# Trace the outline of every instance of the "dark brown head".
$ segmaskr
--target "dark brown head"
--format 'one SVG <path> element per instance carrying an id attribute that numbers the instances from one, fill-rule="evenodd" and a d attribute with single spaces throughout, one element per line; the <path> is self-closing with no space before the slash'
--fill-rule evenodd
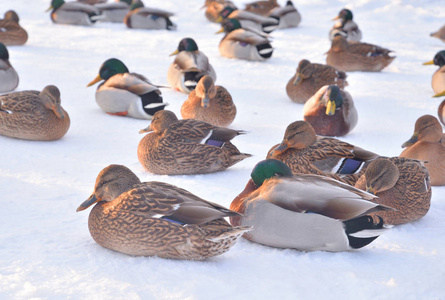
<path id="1" fill-rule="evenodd" d="M 303 149 L 311 145 L 315 142 L 316 138 L 316 134 L 313 128 L 308 122 L 304 121 L 297 121 L 290 124 L 287 128 L 285 132 L 284 137 L 280 145 L 270 152 L 269 156 L 275 156 L 280 154 L 289 148 Z"/>
<path id="2" fill-rule="evenodd" d="M 139 133 L 141 133 L 153 131 L 158 134 L 162 134 L 171 124 L 177 121 L 178 121 L 178 119 L 175 114 L 171 111 L 167 110 L 161 110 L 156 112 L 153 116 L 151 123 L 148 127 L 139 131 Z"/>
<path id="3" fill-rule="evenodd" d="M 370 163 L 366 170 L 365 174 L 366 182 L 366 187 L 367 191 L 375 195 L 381 192 L 388 190 L 394 186 L 397 182 L 399 178 L 400 173 L 398 168 L 390 160 L 382 158 L 378 158 Z"/>

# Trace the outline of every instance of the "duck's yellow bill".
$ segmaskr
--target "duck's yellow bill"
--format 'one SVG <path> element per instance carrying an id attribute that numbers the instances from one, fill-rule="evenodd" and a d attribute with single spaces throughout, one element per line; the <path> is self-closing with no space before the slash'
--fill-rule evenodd
<path id="1" fill-rule="evenodd" d="M 99 76 L 101 75 L 97 75 L 97 77 L 87 85 L 87 87 L 91 86 L 98 82 L 102 80 L 103 79 Z"/>
<path id="2" fill-rule="evenodd" d="M 445 96 L 445 90 L 441 92 L 434 95 L 433 97 L 438 97 Z"/>
<path id="3" fill-rule="evenodd" d="M 433 65 L 434 63 L 434 62 L 432 59 L 431 61 L 425 62 L 424 61 L 423 65 Z"/>
<path id="4" fill-rule="evenodd" d="M 222 26 L 221 29 L 214 33 L 217 34 L 224 32 L 224 28 Z"/>
<path id="5" fill-rule="evenodd" d="M 48 12 L 53 9 L 53 6 L 50 6 L 49 8 L 44 11 L 47 12 Z"/>
<path id="6" fill-rule="evenodd" d="M 336 106 L 335 101 L 331 100 L 329 101 L 328 102 L 326 108 L 326 114 L 329 115 L 334 115 L 335 113 Z"/>
<path id="7" fill-rule="evenodd" d="M 179 51 L 177 48 L 174 52 L 169 55 L 170 56 L 176 55 L 180 52 Z"/>

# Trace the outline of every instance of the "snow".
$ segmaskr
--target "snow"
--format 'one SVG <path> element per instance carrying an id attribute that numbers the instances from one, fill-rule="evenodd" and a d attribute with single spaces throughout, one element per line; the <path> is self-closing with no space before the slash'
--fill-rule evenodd
<path id="1" fill-rule="evenodd" d="M 88 211 L 76 213 L 76 209 L 92 192 L 97 173 L 111 163 L 127 165 L 144 181 L 164 181 L 184 188 L 205 199 L 229 206 L 232 200 L 243 188 L 254 165 L 264 158 L 270 147 L 280 141 L 288 124 L 302 118 L 303 105 L 293 103 L 286 97 L 285 86 L 302 58 L 324 64 L 325 52 L 329 49 L 328 32 L 332 24 L 331 20 L 344 7 L 351 8 L 363 34 L 363 41 L 394 50 L 397 57 L 391 65 L 379 73 L 348 73 L 348 90 L 354 99 L 359 115 L 358 125 L 344 140 L 385 156 L 398 156 L 402 150 L 400 145 L 412 135 L 415 120 L 423 114 L 436 115 L 440 99 L 432 99 L 431 76 L 437 67 L 421 65 L 445 47 L 443 42 L 428 35 L 443 25 L 445 14 L 440 0 L 360 0 L 354 1 L 298 0 L 294 2 L 303 17 L 300 27 L 272 32 L 274 53 L 268 62 L 250 62 L 220 57 L 217 45 L 222 36 L 213 34 L 221 27 L 208 22 L 200 8 L 204 1 L 147 0 L 146 5 L 175 12 L 176 32 L 131 30 L 120 24 L 98 23 L 91 27 L 54 25 L 44 11 L 49 5 L 49 0 L 20 1 L 0 0 L 0 7 L 17 11 L 29 36 L 26 46 L 9 46 L 10 60 L 20 76 L 19 90 L 41 89 L 50 83 L 59 86 L 63 106 L 71 117 L 71 127 L 66 136 L 55 142 L 38 142 L 19 140 L 1 136 L 0 184 L 2 209 L 0 213 L 0 299 L 309 299 L 445 299 L 445 221 L 445 187 L 434 187 L 430 212 L 418 222 L 395 227 L 361 250 L 341 253 L 315 252 L 310 253 L 266 247 L 241 239 L 229 252 L 202 262 L 169 260 L 152 257 L 132 257 L 105 249 L 93 241 L 87 227 Z M 159 176 L 144 171 L 137 159 L 136 148 L 142 136 L 137 132 L 148 125 L 149 121 L 110 116 L 102 112 L 94 101 L 95 87 L 85 87 L 96 76 L 103 61 L 112 57 L 120 58 L 131 71 L 143 74 L 156 84 L 167 85 L 167 69 L 173 58 L 168 56 L 183 37 L 193 37 L 202 51 L 207 54 L 218 75 L 217 83 L 228 88 L 238 108 L 238 115 L 230 128 L 249 131 L 233 140 L 240 150 L 255 155 L 223 172 L 189 176 Z M 181 104 L 188 96 L 165 87 L 162 92 L 169 109 L 179 115 Z M 240 8 L 245 1 L 234 1 Z"/>

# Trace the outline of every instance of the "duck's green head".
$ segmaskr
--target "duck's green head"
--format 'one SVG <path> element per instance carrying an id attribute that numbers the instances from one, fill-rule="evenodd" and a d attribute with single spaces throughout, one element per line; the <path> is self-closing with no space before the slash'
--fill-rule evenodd
<path id="1" fill-rule="evenodd" d="M 171 52 L 170 56 L 175 55 L 182 51 L 188 51 L 190 52 L 199 50 L 197 45 L 195 41 L 191 38 L 187 37 L 189 38 L 184 38 L 180 41 L 178 46 L 176 50 L 172 53 Z"/>
<path id="2" fill-rule="evenodd" d="M 336 85 L 329 85 L 322 97 L 322 102 L 326 107 L 326 114 L 329 115 L 334 115 L 335 113 L 336 108 L 338 108 L 342 106 L 344 100 L 342 96 L 341 92 L 338 86 Z"/>
<path id="3" fill-rule="evenodd" d="M 144 7 L 144 3 L 143 5 L 142 1 L 138 0 L 133 0 L 130 6 L 130 10 L 132 11 L 139 8 Z M 129 3 L 126 1 L 125 1 L 125 2 Z"/>
<path id="4" fill-rule="evenodd" d="M 107 80 L 113 76 L 117 74 L 129 73 L 128 69 L 123 62 L 115 58 L 112 58 L 105 61 L 100 68 L 99 74 L 94 80 L 90 82 L 87 86 L 90 86 L 102 80 Z"/>
<path id="5" fill-rule="evenodd" d="M 216 33 L 220 33 L 224 32 L 229 33 L 237 29 L 241 29 L 242 28 L 240 22 L 236 19 L 232 19 L 231 18 L 224 20 L 222 23 L 222 28 Z"/>
<path id="6" fill-rule="evenodd" d="M 6 47 L 3 43 L 0 43 L 0 59 L 4 60 L 8 60 L 9 58 L 9 53 Z"/>
<path id="7" fill-rule="evenodd" d="M 51 3 L 50 7 L 46 10 L 49 11 L 52 9 L 52 10 L 56 10 L 62 6 L 65 2 L 64 0 L 52 0 Z"/>
<path id="8" fill-rule="evenodd" d="M 285 177 L 289 177 L 293 175 L 291 170 L 286 164 L 281 161 L 274 159 L 268 159 L 260 162 L 255 166 L 251 174 L 251 178 L 257 187 L 260 187 L 266 179 L 269 179 L 276 176 Z"/>
<path id="9" fill-rule="evenodd" d="M 441 67 L 445 65 L 445 50 L 443 50 L 438 52 L 437 52 L 433 60 L 423 63 L 423 65 L 431 65 L 433 64 L 438 66 Z"/>
<path id="10" fill-rule="evenodd" d="M 342 19 L 348 21 L 353 19 L 353 15 L 351 11 L 348 9 L 342 9 L 339 13 L 337 17 L 334 19 Z"/>

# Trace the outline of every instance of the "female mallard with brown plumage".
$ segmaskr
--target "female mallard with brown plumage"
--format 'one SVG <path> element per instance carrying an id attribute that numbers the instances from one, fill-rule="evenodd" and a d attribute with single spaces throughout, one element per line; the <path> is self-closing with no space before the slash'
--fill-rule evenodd
<path id="1" fill-rule="evenodd" d="M 178 120 L 175 114 L 169 110 L 160 111 L 155 114 L 149 127 L 140 131 L 140 133 L 149 132 L 140 142 L 138 146 L 138 158 L 140 162 L 147 171 L 158 174 L 170 175 L 199 174 L 221 171 L 251 156 L 250 154 L 241 153 L 230 141 L 236 136 L 244 133 L 243 131 L 235 130 L 222 127 L 217 127 L 202 121 L 192 119 Z"/>
<path id="2" fill-rule="evenodd" d="M 183 38 L 179 43 L 177 48 L 171 55 L 176 55 L 174 60 L 168 69 L 167 78 L 169 84 L 172 88 L 185 93 L 189 93 L 194 90 L 200 78 L 206 75 L 211 76 L 215 82 L 216 80 L 216 74 L 206 55 L 198 49 L 197 43 L 191 38 Z"/>
<path id="3" fill-rule="evenodd" d="M 176 30 L 176 25 L 170 19 L 174 14 L 170 12 L 161 9 L 145 7 L 141 0 L 133 0 L 131 5 L 130 10 L 124 18 L 124 22 L 128 28 L 145 29 L 150 29 L 155 30 L 159 29 Z"/>
<path id="4" fill-rule="evenodd" d="M 365 170 L 370 161 L 376 159 L 379 155 L 334 138 L 324 137 L 317 136 L 314 130 L 310 124 L 304 121 L 297 121 L 290 124 L 286 129 L 283 139 L 281 143 L 272 147 L 267 154 L 267 158 L 273 158 L 282 161 L 288 165 L 294 174 L 312 174 L 328 176 L 343 182 L 353 185 Z"/>
<path id="5" fill-rule="evenodd" d="M 277 0 L 263 0 L 259 1 L 256 1 L 245 4 L 245 9 L 243 10 L 253 13 L 264 16 L 269 16 L 271 11 L 276 8 L 279 8 L 280 6 L 277 2 Z"/>
<path id="6" fill-rule="evenodd" d="M 130 73 L 128 69 L 123 62 L 114 58 L 105 61 L 100 68 L 98 76 L 86 86 L 91 86 L 100 81 L 105 80 L 98 87 L 95 94 L 96 101 L 100 108 L 108 114 L 119 116 L 126 116 L 141 119 L 151 119 L 155 112 L 164 109 L 167 103 L 163 103 L 161 92 L 157 86 L 151 83 L 148 79 L 141 75 L 136 73 Z"/>
<path id="7" fill-rule="evenodd" d="M 239 236 L 252 228 L 248 227 L 233 227 L 225 221 L 223 217 L 238 216 L 239 214 L 215 203 L 204 200 L 189 192 L 176 186 L 161 182 L 141 182 L 137 176 L 127 167 L 120 165 L 110 165 L 101 171 L 97 178 L 93 194 L 78 207 L 77 211 L 81 211 L 96 203 L 89 215 L 88 227 L 93 238 L 99 245 L 125 254 L 141 256 L 157 256 L 162 258 L 200 260 L 225 253 L 235 244 Z"/>
<path id="8" fill-rule="evenodd" d="M 445 137 L 442 130 L 442 127 L 437 118 L 431 115 L 424 115 L 417 120 L 415 124 L 414 135 L 401 146 L 406 149 L 399 155 L 402 157 L 414 159 L 425 162 L 425 165 L 430 174 L 431 184 L 434 186 L 445 185 Z"/>
<path id="9" fill-rule="evenodd" d="M 388 228 L 383 225 L 382 219 L 375 223 L 369 214 L 375 211 L 393 210 L 389 207 L 370 202 L 375 196 L 343 183 L 323 176 L 301 174 L 293 175 L 288 166 L 280 161 L 270 159 L 257 163 L 251 174 L 251 178 L 248 182 L 243 192 L 234 199 L 231 204 L 231 209 L 239 212 L 241 216 L 230 217 L 233 226 L 253 226 L 253 231 L 244 233 L 243 237 L 251 241 L 265 245 L 280 248 L 289 248 L 304 251 L 347 251 L 360 248 L 369 244 Z"/>
<path id="10" fill-rule="evenodd" d="M 5 13 L 4 18 L 0 22 L 0 42 L 6 45 L 21 45 L 25 44 L 28 38 L 28 35 L 25 29 L 22 28 L 19 23 L 19 17 L 15 11 L 10 10 Z"/>
<path id="11" fill-rule="evenodd" d="M 377 197 L 370 200 L 370 201 L 392 207 L 397 211 L 384 211 L 373 213 L 383 219 L 385 224 L 396 225 L 415 221 L 426 215 L 429 209 L 431 201 L 431 188 L 429 174 L 427 169 L 421 161 L 398 157 L 391 158 L 379 158 L 371 162 L 364 173 L 354 186 L 373 194 Z"/>
<path id="12" fill-rule="evenodd" d="M 300 61 L 295 74 L 288 82 L 286 86 L 286 90 L 287 94 L 292 101 L 298 103 L 304 103 L 316 93 L 322 87 L 326 85 L 336 84 L 341 89 L 348 85 L 346 78 L 347 76 L 345 72 L 337 70 L 333 67 L 327 65 L 312 63 L 308 60 L 304 59 Z"/>
<path id="13" fill-rule="evenodd" d="M 94 6 L 78 2 L 66 2 L 63 0 L 52 0 L 50 6 L 47 11 L 53 10 L 50 15 L 51 19 L 54 23 L 62 24 L 81 25 L 86 25 L 86 26 L 94 24 L 98 20 L 102 18 L 98 9 Z"/>
<path id="14" fill-rule="evenodd" d="M 357 42 L 355 43 L 349 43 L 343 36 L 337 35 L 332 41 L 331 47 L 327 54 L 326 63 L 338 69 L 348 72 L 351 71 L 380 71 L 391 63 L 396 57 L 388 55 L 393 51 L 375 45 Z"/>
<path id="15" fill-rule="evenodd" d="M 227 19 L 222 24 L 222 29 L 217 33 L 225 32 L 226 34 L 220 42 L 219 47 L 220 54 L 225 57 L 257 61 L 262 61 L 268 59 L 272 56 L 273 49 L 267 36 L 261 34 L 261 33 L 242 28 L 240 22 L 235 19 Z"/>
<path id="16" fill-rule="evenodd" d="M 188 99 L 183 104 L 181 108 L 181 114 L 184 119 L 195 119 L 203 121 L 216 126 L 228 127 L 232 123 L 236 115 L 236 108 L 233 102 L 230 94 L 224 87 L 214 84 L 213 78 L 207 75 L 201 78 L 195 90 L 190 93 Z"/>
<path id="17" fill-rule="evenodd" d="M 9 61 L 9 53 L 7 49 L 4 44 L 0 43 L 0 92 L 6 92 L 14 90 L 18 86 L 19 82 L 19 78 L 17 73 Z"/>
<path id="18" fill-rule="evenodd" d="M 425 65 L 433 65 L 433 64 L 439 67 L 434 73 L 432 77 L 431 84 L 432 88 L 435 93 L 434 97 L 438 97 L 443 96 L 445 95 L 445 50 L 444 50 L 437 52 L 433 60 L 423 63 Z"/>
<path id="19" fill-rule="evenodd" d="M 50 84 L 41 91 L 24 91 L 0 95 L 0 134 L 15 138 L 31 140 L 39 140 L 46 141 L 59 139 L 65 135 L 69 128 L 70 124 L 70 119 L 68 113 L 61 107 L 60 92 L 58 88 Z"/>
<path id="20" fill-rule="evenodd" d="M 339 34 L 345 37 L 347 41 L 359 42 L 362 37 L 361 31 L 358 26 L 353 20 L 353 16 L 352 12 L 348 9 L 342 9 L 337 16 L 332 20 L 338 20 L 333 26 L 329 33 L 329 37 L 331 42 L 337 34 Z"/>
<path id="21" fill-rule="evenodd" d="M 347 91 L 341 90 L 336 84 L 323 87 L 304 104 L 303 112 L 304 120 L 311 124 L 317 134 L 327 136 L 343 136 L 347 134 L 356 126 L 358 119 L 358 114 L 351 96 Z"/>
<path id="22" fill-rule="evenodd" d="M 202 8 L 206 8 L 205 15 L 207 19 L 211 22 L 217 23 L 218 22 L 216 21 L 220 19 L 220 12 L 227 6 L 231 7 L 236 10 L 237 8 L 235 4 L 231 1 L 221 0 L 205 0 L 205 2 Z"/>
<path id="23" fill-rule="evenodd" d="M 445 124 L 445 100 L 443 100 L 439 106 L 438 109 L 438 116 L 440 121 L 444 126 Z"/>

